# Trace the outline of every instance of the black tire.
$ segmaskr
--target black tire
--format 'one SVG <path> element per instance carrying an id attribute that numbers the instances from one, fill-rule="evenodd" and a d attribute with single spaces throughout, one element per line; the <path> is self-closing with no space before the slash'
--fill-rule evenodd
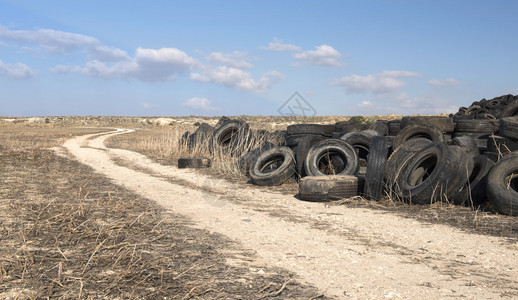
<path id="1" fill-rule="evenodd" d="M 370 128 L 370 130 L 372 130 L 376 131 L 377 134 L 374 135 L 385 136 L 387 135 L 389 130 L 388 128 L 387 121 L 379 120 L 378 120 L 372 124 Z"/>
<path id="2" fill-rule="evenodd" d="M 486 190 L 488 198 L 498 212 L 505 215 L 518 216 L 518 175 L 518 153 L 516 151 L 500 160 L 491 170 L 488 174 Z"/>
<path id="3" fill-rule="evenodd" d="M 365 178 L 366 179 L 363 192 L 363 195 L 366 199 L 379 201 L 381 199 L 383 190 L 383 183 L 384 171 L 386 163 L 388 150 L 387 143 L 387 138 L 383 136 L 376 136 L 371 139 L 369 155 L 367 164 L 367 168 Z"/>
<path id="4" fill-rule="evenodd" d="M 415 204 L 429 204 L 438 201 L 451 201 L 460 191 L 467 181 L 473 167 L 472 160 L 462 159 L 460 146 L 448 146 L 442 143 L 432 143 L 413 155 L 408 163 L 403 168 L 396 184 L 399 186 L 399 195 L 403 201 Z"/>
<path id="5" fill-rule="evenodd" d="M 421 138 L 415 138 L 408 141 L 394 150 L 387 160 L 386 165 L 384 170 L 384 174 L 385 188 L 386 194 L 390 196 L 399 194 L 398 188 L 396 184 L 397 179 L 399 176 L 403 167 L 407 164 L 411 156 L 432 143 L 429 139 Z"/>
<path id="6" fill-rule="evenodd" d="M 518 151 L 518 141 L 505 137 L 497 135 L 489 135 L 487 138 L 487 151 L 489 152 L 500 153 L 504 155 L 511 152 Z"/>
<path id="7" fill-rule="evenodd" d="M 345 134 L 339 138 L 345 141 L 352 146 L 355 150 L 359 160 L 360 166 L 360 173 L 364 174 L 367 166 L 367 162 L 369 151 L 370 141 L 373 136 L 372 132 L 366 131 L 359 132 L 353 132 Z"/>
<path id="8" fill-rule="evenodd" d="M 497 120 L 483 119 L 474 119 L 472 120 L 468 119 L 463 120 L 458 120 L 456 126 L 456 132 L 478 133 L 482 134 L 486 133 L 492 133 L 498 131 L 499 126 L 499 122 Z"/>
<path id="9" fill-rule="evenodd" d="M 343 134 L 353 132 L 357 132 L 369 129 L 370 125 L 371 124 L 366 124 L 358 122 L 350 121 L 342 121 L 344 122 L 339 122 L 335 123 L 334 128 L 334 132 Z"/>
<path id="10" fill-rule="evenodd" d="M 421 124 L 412 124 L 405 127 L 399 132 L 394 141 L 394 147 L 396 148 L 398 147 L 407 141 L 414 138 L 425 138 L 430 140 L 435 143 L 444 142 L 444 138 L 443 133 L 440 129 L 431 124 L 423 123 Z"/>
<path id="11" fill-rule="evenodd" d="M 245 122 L 241 120 L 229 120 L 214 129 L 212 136 L 209 142 L 209 150 L 213 153 L 219 150 L 223 153 L 229 154 L 232 156 L 240 156 L 245 149 L 248 149 L 248 145 L 251 140 L 249 125 Z"/>
<path id="12" fill-rule="evenodd" d="M 287 135 L 286 140 L 286 146 L 291 147 L 297 147 L 301 139 L 310 138 L 325 138 L 325 136 L 318 134 L 297 134 L 295 135 Z"/>
<path id="13" fill-rule="evenodd" d="M 256 161 L 251 167 L 249 172 L 252 182 L 257 185 L 264 186 L 268 186 L 281 185 L 293 177 L 295 173 L 295 160 L 293 152 L 290 148 L 282 146 L 271 149 L 261 154 Z"/>
<path id="14" fill-rule="evenodd" d="M 304 169 L 304 163 L 308 154 L 308 153 L 312 146 L 321 141 L 325 139 L 325 137 L 321 135 L 308 135 L 303 137 L 299 138 L 297 148 L 293 151 L 295 152 L 296 166 L 296 170 L 299 177 L 303 177 L 307 175 Z"/>
<path id="15" fill-rule="evenodd" d="M 191 151 L 197 148 L 201 149 L 199 150 L 204 150 L 208 148 L 211 135 L 213 131 L 213 127 L 206 123 L 203 123 L 199 125 L 197 129 L 193 134 L 189 136 L 188 143 L 188 149 Z"/>
<path id="16" fill-rule="evenodd" d="M 311 201 L 326 201 L 337 200 L 345 198 L 350 198 L 358 195 L 358 179 L 352 175 L 337 175 L 333 176 L 307 176 L 301 179 L 299 183 L 299 196 L 302 200 Z"/>
<path id="17" fill-rule="evenodd" d="M 461 137 L 456 137 L 451 140 L 451 145 L 456 145 L 462 148 L 466 153 L 467 154 L 473 157 L 480 155 L 479 148 L 475 138 L 471 136 L 463 136 Z"/>
<path id="18" fill-rule="evenodd" d="M 291 125 L 287 127 L 287 131 L 288 135 L 301 135 L 314 134 L 327 136 L 331 136 L 334 130 L 334 125 L 309 124 L 308 124 L 294 124 L 296 125 Z"/>
<path id="19" fill-rule="evenodd" d="M 184 147 L 188 145 L 188 144 L 190 133 L 189 131 L 186 131 L 181 137 L 179 141 L 179 145 L 180 147 Z"/>
<path id="20" fill-rule="evenodd" d="M 471 196 L 467 203 L 470 206 L 476 210 L 479 206 L 488 200 L 486 191 L 487 183 L 487 175 L 491 169 L 495 164 L 490 158 L 484 155 L 480 155 L 473 158 L 474 163 L 474 167 L 469 180 L 469 184 L 471 192 Z"/>
<path id="21" fill-rule="evenodd" d="M 304 168 L 307 175 L 312 176 L 335 175 L 356 175 L 359 167 L 359 160 L 353 147 L 346 142 L 340 139 L 327 139 L 314 144 L 309 150 L 304 163 Z"/>
<path id="22" fill-rule="evenodd" d="M 427 123 L 435 126 L 444 132 L 453 132 L 455 128 L 455 124 L 452 118 L 445 116 L 407 116 L 402 118 L 401 122 L 400 127 L 403 128 L 407 127 L 408 125 L 415 124 Z"/>
<path id="23" fill-rule="evenodd" d="M 237 162 L 240 169 L 248 175 L 251 165 L 255 163 L 255 162 L 261 154 L 273 148 L 274 148 L 274 144 L 270 143 L 271 142 L 266 142 L 262 147 L 258 147 L 248 152 L 239 158 Z"/>
<path id="24" fill-rule="evenodd" d="M 211 159 L 209 158 L 179 158 L 178 161 L 178 168 L 207 168 L 211 167 Z"/>
<path id="25" fill-rule="evenodd" d="M 515 117 L 506 117 L 501 119 L 500 121 L 500 125 L 499 134 L 505 137 L 511 138 L 514 139 L 518 139 L 518 116 L 513 116 Z"/>
<path id="26" fill-rule="evenodd" d="M 401 129 L 401 121 L 399 120 L 395 120 L 393 121 L 389 121 L 388 124 L 388 130 L 389 128 L 388 135 L 391 136 L 396 136 L 397 134 Z"/>
<path id="27" fill-rule="evenodd" d="M 501 115 L 499 116 L 502 118 L 504 118 L 518 115 L 518 100 L 514 100 L 510 102 L 509 102 L 502 111 Z"/>

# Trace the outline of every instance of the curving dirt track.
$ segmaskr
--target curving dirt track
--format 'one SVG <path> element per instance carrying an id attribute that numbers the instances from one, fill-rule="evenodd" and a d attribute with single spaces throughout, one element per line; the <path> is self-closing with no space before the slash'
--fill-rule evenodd
<path id="1" fill-rule="evenodd" d="M 284 268 L 297 274 L 299 280 L 317 287 L 327 296 L 339 298 L 362 299 L 394 298 L 413 299 L 465 298 L 474 299 L 518 298 L 518 244 L 507 239 L 468 233 L 449 226 L 423 223 L 381 211 L 305 202 L 298 200 L 292 195 L 269 191 L 263 188 L 229 182 L 187 170 L 161 165 L 136 152 L 107 148 L 103 142 L 111 136 L 131 132 L 120 129 L 114 132 L 81 136 L 67 140 L 63 149 L 79 161 L 90 166 L 116 183 L 156 202 L 167 209 L 191 218 L 198 227 L 222 234 L 239 243 L 245 249 L 254 250 L 261 261 L 251 262 L 248 258 L 228 263 L 235 264 L 259 265 L 264 264 Z"/>

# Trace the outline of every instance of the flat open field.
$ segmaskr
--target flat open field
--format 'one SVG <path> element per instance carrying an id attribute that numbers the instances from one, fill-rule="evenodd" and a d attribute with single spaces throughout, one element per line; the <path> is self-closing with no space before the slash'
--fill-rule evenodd
<path id="1" fill-rule="evenodd" d="M 191 154 L 177 147 L 177 141 L 186 130 L 193 131 L 198 123 L 216 124 L 218 118 L 143 118 L 66 117 L 0 120 L 0 299 L 72 298 L 81 299 L 342 299 L 414 299 L 447 298 L 490 299 L 518 297 L 518 218 L 498 215 L 489 206 L 478 211 L 442 203 L 426 206 L 412 206 L 387 199 L 375 203 L 358 198 L 329 203 L 312 203 L 298 200 L 296 182 L 273 188 L 252 186 L 245 176 L 235 171 L 235 163 L 223 158 L 215 159 L 213 169 L 201 171 L 180 170 L 175 166 L 177 158 Z M 348 118 L 322 117 L 291 119 L 279 117 L 243 117 L 256 129 L 278 130 L 294 123 L 334 123 Z"/>

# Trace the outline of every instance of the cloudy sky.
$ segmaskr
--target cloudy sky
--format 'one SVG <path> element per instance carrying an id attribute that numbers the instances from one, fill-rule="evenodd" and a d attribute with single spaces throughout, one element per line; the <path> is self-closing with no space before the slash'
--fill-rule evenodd
<path id="1" fill-rule="evenodd" d="M 118 1 L 50 1 L 0 0 L 0 116 L 84 115 L 168 116 L 191 115 L 276 115 L 296 91 L 318 115 L 426 114 L 450 113 L 477 100 L 508 94 L 518 94 L 518 42 L 517 1 L 302 1 Z"/>

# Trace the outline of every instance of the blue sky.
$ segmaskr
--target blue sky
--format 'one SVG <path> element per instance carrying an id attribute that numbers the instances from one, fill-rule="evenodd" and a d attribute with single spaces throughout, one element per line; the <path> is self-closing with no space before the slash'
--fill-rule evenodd
<path id="1" fill-rule="evenodd" d="M 297 91 L 321 115 L 430 114 L 456 112 L 459 106 L 469 106 L 473 101 L 508 94 L 518 94 L 518 42 L 517 1 L 117 1 L 0 1 L 0 116 L 85 115 L 164 116 L 197 115 L 278 115 L 280 107 Z"/>

